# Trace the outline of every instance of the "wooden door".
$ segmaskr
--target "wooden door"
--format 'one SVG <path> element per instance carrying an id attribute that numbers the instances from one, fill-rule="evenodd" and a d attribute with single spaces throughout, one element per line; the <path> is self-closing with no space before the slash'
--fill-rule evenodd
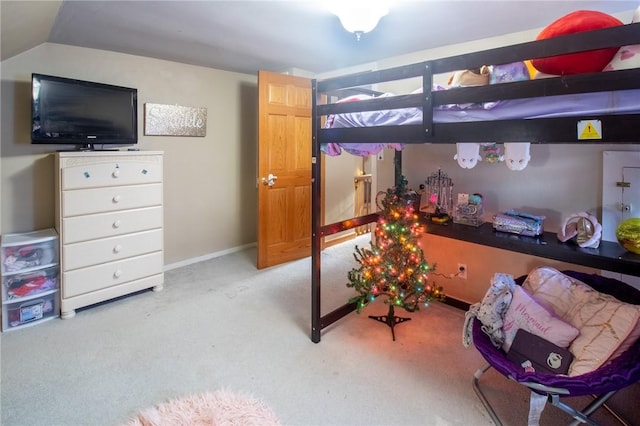
<path id="1" fill-rule="evenodd" d="M 259 123 L 258 166 L 258 254 L 257 265 L 259 269 L 310 256 L 311 252 L 311 133 L 312 129 L 311 104 L 311 83 L 309 79 L 281 74 L 259 71 L 258 76 L 259 103 L 258 107 Z"/>

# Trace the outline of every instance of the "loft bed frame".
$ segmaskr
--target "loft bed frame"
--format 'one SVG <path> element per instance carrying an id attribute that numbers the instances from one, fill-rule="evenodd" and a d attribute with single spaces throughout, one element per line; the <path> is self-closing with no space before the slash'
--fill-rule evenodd
<path id="1" fill-rule="evenodd" d="M 374 213 L 331 224 L 324 224 L 320 213 L 322 156 L 321 145 L 333 142 L 344 144 L 356 143 L 453 144 L 460 142 L 522 142 L 556 144 L 578 143 L 583 144 L 640 144 L 640 109 L 633 113 L 545 118 L 536 118 L 445 123 L 433 122 L 434 109 L 442 105 L 472 103 L 584 93 L 640 89 L 640 68 L 625 70 L 601 72 L 438 91 L 432 90 L 434 75 L 476 68 L 486 65 L 496 65 L 603 48 L 640 44 L 640 22 L 611 28 L 591 31 L 422 62 L 388 69 L 312 81 L 312 320 L 311 341 L 320 342 L 322 330 L 356 309 L 355 305 L 347 303 L 325 315 L 321 314 L 321 253 L 323 237 L 377 221 L 378 214 Z M 332 114 L 412 108 L 422 108 L 422 124 L 408 125 L 342 128 L 322 128 L 323 120 Z M 422 77 L 422 93 L 383 97 L 347 103 L 327 103 L 328 95 L 377 84 Z M 583 120 L 601 120 L 601 139 L 578 140 L 577 123 Z M 394 160 L 396 185 L 400 179 L 402 167 L 402 153 L 397 151 Z"/>

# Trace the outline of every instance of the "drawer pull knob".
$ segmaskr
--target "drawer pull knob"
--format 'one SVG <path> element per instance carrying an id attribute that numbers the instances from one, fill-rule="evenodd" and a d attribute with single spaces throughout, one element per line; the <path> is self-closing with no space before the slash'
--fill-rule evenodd
<path id="1" fill-rule="evenodd" d="M 120 171 L 118 170 L 114 170 L 112 174 L 113 177 L 115 178 L 119 177 Z"/>
<path id="2" fill-rule="evenodd" d="M 121 199 L 121 196 L 119 195 L 117 195 L 113 197 L 113 201 L 114 203 L 118 203 Z"/>
<path id="3" fill-rule="evenodd" d="M 116 270 L 113 275 L 115 279 L 116 278 L 120 278 L 121 274 L 122 276 L 122 271 L 120 270 Z"/>
<path id="4" fill-rule="evenodd" d="M 119 228 L 121 224 L 121 221 L 120 220 L 116 220 L 113 224 L 114 229 L 115 228 Z"/>
<path id="5" fill-rule="evenodd" d="M 113 248 L 113 252 L 115 253 L 119 253 L 122 249 L 122 246 L 119 244 L 117 245 Z"/>

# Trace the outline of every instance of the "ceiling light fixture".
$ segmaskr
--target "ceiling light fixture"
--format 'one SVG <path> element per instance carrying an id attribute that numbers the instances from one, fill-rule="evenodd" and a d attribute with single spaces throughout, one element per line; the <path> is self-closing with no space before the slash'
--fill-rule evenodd
<path id="1" fill-rule="evenodd" d="M 362 35 L 371 31 L 375 28 L 382 17 L 389 13 L 389 1 L 358 1 L 354 2 L 344 1 L 339 3 L 335 2 L 331 8 L 332 13 L 338 16 L 342 25 L 346 30 L 355 34 L 358 42 Z"/>

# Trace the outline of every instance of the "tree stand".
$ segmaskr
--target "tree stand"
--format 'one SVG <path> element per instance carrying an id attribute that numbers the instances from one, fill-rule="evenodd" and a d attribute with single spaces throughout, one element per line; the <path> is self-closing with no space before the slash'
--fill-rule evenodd
<path id="1" fill-rule="evenodd" d="M 373 319 L 380 322 L 384 323 L 391 328 L 391 330 L 393 341 L 395 341 L 395 334 L 394 329 L 395 325 L 403 322 L 411 320 L 411 318 L 403 317 L 396 317 L 394 313 L 394 305 L 389 305 L 389 310 L 387 315 L 380 316 L 376 316 L 370 315 L 369 318 Z"/>

